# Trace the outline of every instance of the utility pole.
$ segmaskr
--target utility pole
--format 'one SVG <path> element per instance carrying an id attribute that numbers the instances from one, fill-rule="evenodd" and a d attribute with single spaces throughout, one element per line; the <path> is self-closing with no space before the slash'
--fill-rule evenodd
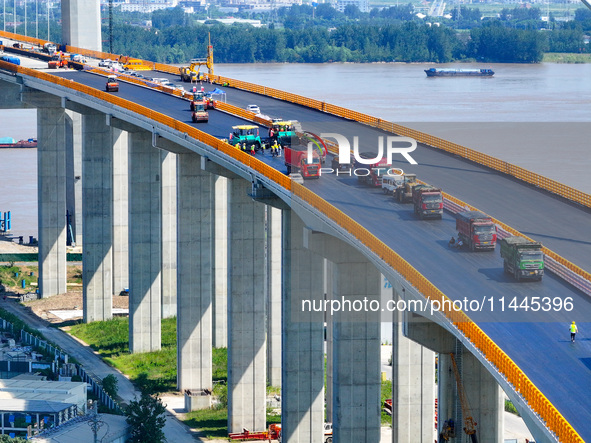
<path id="1" fill-rule="evenodd" d="M 109 53 L 113 55 L 113 0 L 109 0 L 108 4 L 109 12 Z"/>
<path id="2" fill-rule="evenodd" d="M 105 425 L 106 423 L 100 419 L 97 412 L 98 408 L 98 400 L 95 400 L 92 405 L 92 410 L 91 417 L 87 424 L 90 426 L 93 433 L 94 443 L 99 443 L 98 437 L 98 433 L 101 427 Z"/>

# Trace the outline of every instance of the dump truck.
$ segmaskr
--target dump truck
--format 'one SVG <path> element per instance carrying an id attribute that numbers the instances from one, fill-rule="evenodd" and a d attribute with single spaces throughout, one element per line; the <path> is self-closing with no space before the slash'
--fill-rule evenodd
<path id="1" fill-rule="evenodd" d="M 394 197 L 401 203 L 407 202 L 412 200 L 412 190 L 415 185 L 417 185 L 416 178 L 416 174 L 403 174 L 403 179 L 402 183 L 394 192 Z"/>
<path id="2" fill-rule="evenodd" d="M 119 84 L 117 80 L 117 76 L 113 75 L 109 75 L 107 78 L 106 87 L 106 91 L 109 92 L 118 92 L 119 88 Z"/>
<path id="3" fill-rule="evenodd" d="M 354 167 L 358 181 L 358 183 L 381 188 L 383 176 L 386 175 L 390 168 L 385 157 L 381 159 L 377 160 L 370 164 L 365 164 L 356 159 L 354 161 Z M 368 153 L 364 152 L 359 154 L 359 157 L 363 159 L 370 159 L 375 158 L 375 153 Z"/>
<path id="4" fill-rule="evenodd" d="M 414 206 L 414 213 L 419 216 L 420 219 L 429 218 L 442 218 L 443 210 L 443 197 L 441 189 L 428 185 L 417 185 L 412 188 L 412 198 Z"/>
<path id="5" fill-rule="evenodd" d="M 494 250 L 497 242 L 497 235 L 496 226 L 491 217 L 478 211 L 459 212 L 456 216 L 456 227 L 459 239 L 473 251 L 480 249 Z"/>
<path id="6" fill-rule="evenodd" d="M 249 150 L 250 146 L 255 145 L 255 151 L 260 150 L 261 146 L 261 142 L 259 134 L 259 127 L 255 125 L 240 125 L 232 127 L 232 133 L 230 133 L 228 142 L 235 147 L 239 142 L 243 149 Z"/>
<path id="7" fill-rule="evenodd" d="M 303 178 L 318 178 L 320 175 L 320 166 L 321 168 L 320 158 L 316 150 L 312 150 L 312 161 L 308 164 L 308 153 L 307 146 L 301 145 L 295 145 L 293 146 L 284 148 L 285 164 L 287 167 L 287 174 L 289 175 L 293 172 L 301 174 Z"/>
<path id="8" fill-rule="evenodd" d="M 504 260 L 504 271 L 513 275 L 516 280 L 526 279 L 541 280 L 544 273 L 544 256 L 541 243 L 537 242 L 532 242 L 525 238 L 516 236 L 511 236 L 500 240 L 500 252 L 501 256 Z"/>
<path id="9" fill-rule="evenodd" d="M 192 113 L 192 120 L 194 123 L 201 122 L 208 122 L 209 115 L 203 103 L 199 103 L 194 105 Z"/>

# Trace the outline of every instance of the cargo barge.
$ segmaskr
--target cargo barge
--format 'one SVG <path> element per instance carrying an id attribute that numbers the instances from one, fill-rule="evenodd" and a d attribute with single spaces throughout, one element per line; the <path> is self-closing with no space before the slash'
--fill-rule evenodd
<path id="1" fill-rule="evenodd" d="M 37 148 L 37 139 L 32 139 L 16 141 L 4 140 L 0 138 L 0 149 L 5 148 Z"/>
<path id="2" fill-rule="evenodd" d="M 491 69 L 458 69 L 436 68 L 431 68 L 425 71 L 427 77 L 441 77 L 468 76 L 487 77 L 491 77 L 494 75 L 494 71 Z"/>

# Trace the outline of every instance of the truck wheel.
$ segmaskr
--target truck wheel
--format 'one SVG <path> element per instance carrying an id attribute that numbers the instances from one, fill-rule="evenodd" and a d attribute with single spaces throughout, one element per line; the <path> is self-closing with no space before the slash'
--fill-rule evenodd
<path id="1" fill-rule="evenodd" d="M 327 437 L 325 441 L 325 443 L 332 443 L 333 441 L 332 437 Z"/>
<path id="2" fill-rule="evenodd" d="M 515 280 L 519 282 L 520 280 L 520 275 L 519 270 L 520 269 L 516 268 L 514 270 L 514 276 Z"/>

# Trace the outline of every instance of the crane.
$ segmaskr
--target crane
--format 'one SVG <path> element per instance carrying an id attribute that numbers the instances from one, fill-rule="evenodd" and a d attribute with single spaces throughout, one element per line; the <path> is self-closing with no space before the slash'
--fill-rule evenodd
<path id="1" fill-rule="evenodd" d="M 453 353 L 451 353 L 451 359 L 456 380 L 457 386 L 458 396 L 460 400 L 463 415 L 464 419 L 464 431 L 470 438 L 472 443 L 478 443 L 477 438 L 476 431 L 476 427 L 477 423 L 473 419 L 467 397 L 465 393 L 456 361 Z"/>
<path id="2" fill-rule="evenodd" d="M 182 81 L 187 82 L 198 81 L 200 78 L 199 72 L 202 66 L 206 66 L 210 75 L 214 74 L 213 47 L 211 44 L 211 39 L 209 34 L 209 43 L 207 49 L 207 58 L 203 59 L 192 59 L 189 67 L 183 67 L 179 68 L 180 73 Z"/>

